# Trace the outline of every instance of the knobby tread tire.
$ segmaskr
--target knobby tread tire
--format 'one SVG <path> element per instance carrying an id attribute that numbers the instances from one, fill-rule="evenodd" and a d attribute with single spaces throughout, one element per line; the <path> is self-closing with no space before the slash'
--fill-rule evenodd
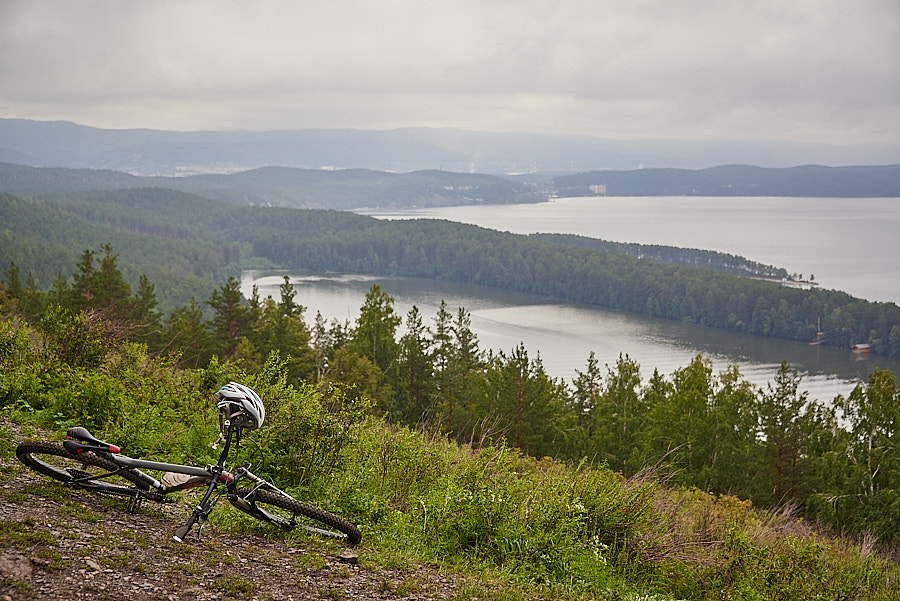
<path id="1" fill-rule="evenodd" d="M 361 533 L 355 525 L 325 510 L 283 495 L 260 489 L 255 492 L 255 503 L 265 509 L 267 505 L 277 507 L 297 515 L 303 516 L 327 527 L 338 531 L 346 536 L 346 541 L 350 546 L 355 546 L 361 541 Z M 238 496 L 245 497 L 251 495 L 251 489 L 237 489 Z"/>
<path id="2" fill-rule="evenodd" d="M 104 472 L 110 472 L 118 470 L 119 466 L 109 460 L 90 452 L 79 455 L 72 454 L 61 445 L 56 443 L 39 441 L 27 441 L 19 444 L 16 449 L 17 458 L 25 465 L 42 474 L 69 485 L 75 477 L 65 468 L 57 467 L 71 461 L 71 467 L 88 466 L 96 467 Z M 127 482 L 123 484 L 118 484 L 102 479 L 96 480 L 107 486 L 113 486 L 119 489 L 124 493 L 130 490 L 139 489 L 143 491 L 149 490 L 149 485 L 137 476 L 126 470 L 115 476 Z M 99 492 L 86 487 L 81 487 L 92 492 Z M 47 461 L 42 461 L 41 456 L 47 457 Z"/>

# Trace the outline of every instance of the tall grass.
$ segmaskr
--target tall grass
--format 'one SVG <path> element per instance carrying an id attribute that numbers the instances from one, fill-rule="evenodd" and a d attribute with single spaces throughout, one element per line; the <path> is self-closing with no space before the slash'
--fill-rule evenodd
<path id="1" fill-rule="evenodd" d="M 237 366 L 213 361 L 203 370 L 180 370 L 171 361 L 149 357 L 140 345 L 122 344 L 106 352 L 99 366 L 59 360 L 66 352 L 44 353 L 39 335 L 23 324 L 0 323 L 0 405 L 13 420 L 62 432 L 71 425 L 86 425 L 97 435 L 122 446 L 126 454 L 202 464 L 216 460 L 210 445 L 219 432 L 211 393 L 232 378 L 257 389 L 267 406 L 265 427 L 244 437 L 241 458 L 298 496 L 357 522 L 364 533 L 362 554 L 393 558 L 399 562 L 433 562 L 504 583 L 504 589 L 570 599 L 896 599 L 899 565 L 869 544 L 826 536 L 788 512 L 761 512 L 746 501 L 690 489 L 671 489 L 648 473 L 626 479 L 603 466 L 569 465 L 549 459 L 532 459 L 503 444 L 478 448 L 452 443 L 442 436 L 394 426 L 373 415 L 366 403 L 338 388 L 288 385 L 283 361 L 274 354 L 260 371 L 246 374 Z"/>

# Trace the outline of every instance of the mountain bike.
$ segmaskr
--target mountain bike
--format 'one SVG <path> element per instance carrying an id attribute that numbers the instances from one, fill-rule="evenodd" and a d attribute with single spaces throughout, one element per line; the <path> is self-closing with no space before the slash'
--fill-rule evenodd
<path id="1" fill-rule="evenodd" d="M 224 469 L 233 441 L 239 444 L 242 429 L 240 421 L 226 420 L 219 440 L 225 442 L 217 464 L 203 467 L 174 464 L 132 458 L 123 454 L 118 446 L 99 440 L 83 427 L 70 428 L 63 444 L 40 441 L 24 441 L 16 449 L 17 458 L 31 469 L 61 482 L 70 488 L 128 499 L 126 511 L 135 512 L 145 500 L 161 503 L 175 502 L 171 494 L 193 488 L 206 487 L 205 493 L 185 524 L 175 530 L 173 539 L 181 543 L 198 520 L 201 528 L 222 494 L 238 510 L 287 531 L 300 528 L 328 537 L 339 539 L 354 547 L 361 541 L 361 533 L 355 525 L 327 511 L 300 501 L 241 466 L 232 473 Z M 142 470 L 165 472 L 160 481 Z"/>

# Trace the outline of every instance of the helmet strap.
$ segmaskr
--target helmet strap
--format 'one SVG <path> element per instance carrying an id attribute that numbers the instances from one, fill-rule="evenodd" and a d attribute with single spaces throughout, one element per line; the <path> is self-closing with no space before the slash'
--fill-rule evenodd
<path id="1" fill-rule="evenodd" d="M 211 448 L 214 450 L 218 450 L 219 445 L 220 443 L 226 441 L 224 433 L 221 429 L 218 438 L 212 443 Z"/>
<path id="2" fill-rule="evenodd" d="M 230 419 L 225 419 L 220 411 L 218 415 L 219 425 L 219 430 L 220 432 L 218 438 L 212 443 L 211 448 L 214 450 L 218 450 L 219 444 L 226 441 L 226 429 L 231 427 L 230 423 Z"/>

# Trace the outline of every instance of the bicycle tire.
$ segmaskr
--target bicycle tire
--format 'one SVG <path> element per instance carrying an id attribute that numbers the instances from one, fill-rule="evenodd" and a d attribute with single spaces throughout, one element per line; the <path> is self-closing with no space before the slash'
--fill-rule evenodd
<path id="1" fill-rule="evenodd" d="M 26 441 L 18 445 L 16 449 L 17 458 L 28 467 L 44 475 L 71 486 L 96 493 L 134 497 L 141 491 L 149 491 L 149 485 L 138 476 L 127 470 L 112 476 L 100 477 L 121 468 L 113 462 L 91 452 L 76 455 L 67 451 L 61 444 L 39 441 Z"/>
<path id="2" fill-rule="evenodd" d="M 287 530 L 299 527 L 329 537 L 345 539 L 349 545 L 355 546 L 361 541 L 361 532 L 355 525 L 329 512 L 287 496 L 260 489 L 255 491 L 251 489 L 241 488 L 236 490 L 237 495 L 242 498 L 255 497 L 252 505 L 246 506 L 232 499 L 231 503 L 238 509 L 258 519 L 270 521 L 252 511 L 254 506 L 280 518 L 278 525 Z M 297 521 L 298 516 L 316 523 L 313 526 Z"/>

